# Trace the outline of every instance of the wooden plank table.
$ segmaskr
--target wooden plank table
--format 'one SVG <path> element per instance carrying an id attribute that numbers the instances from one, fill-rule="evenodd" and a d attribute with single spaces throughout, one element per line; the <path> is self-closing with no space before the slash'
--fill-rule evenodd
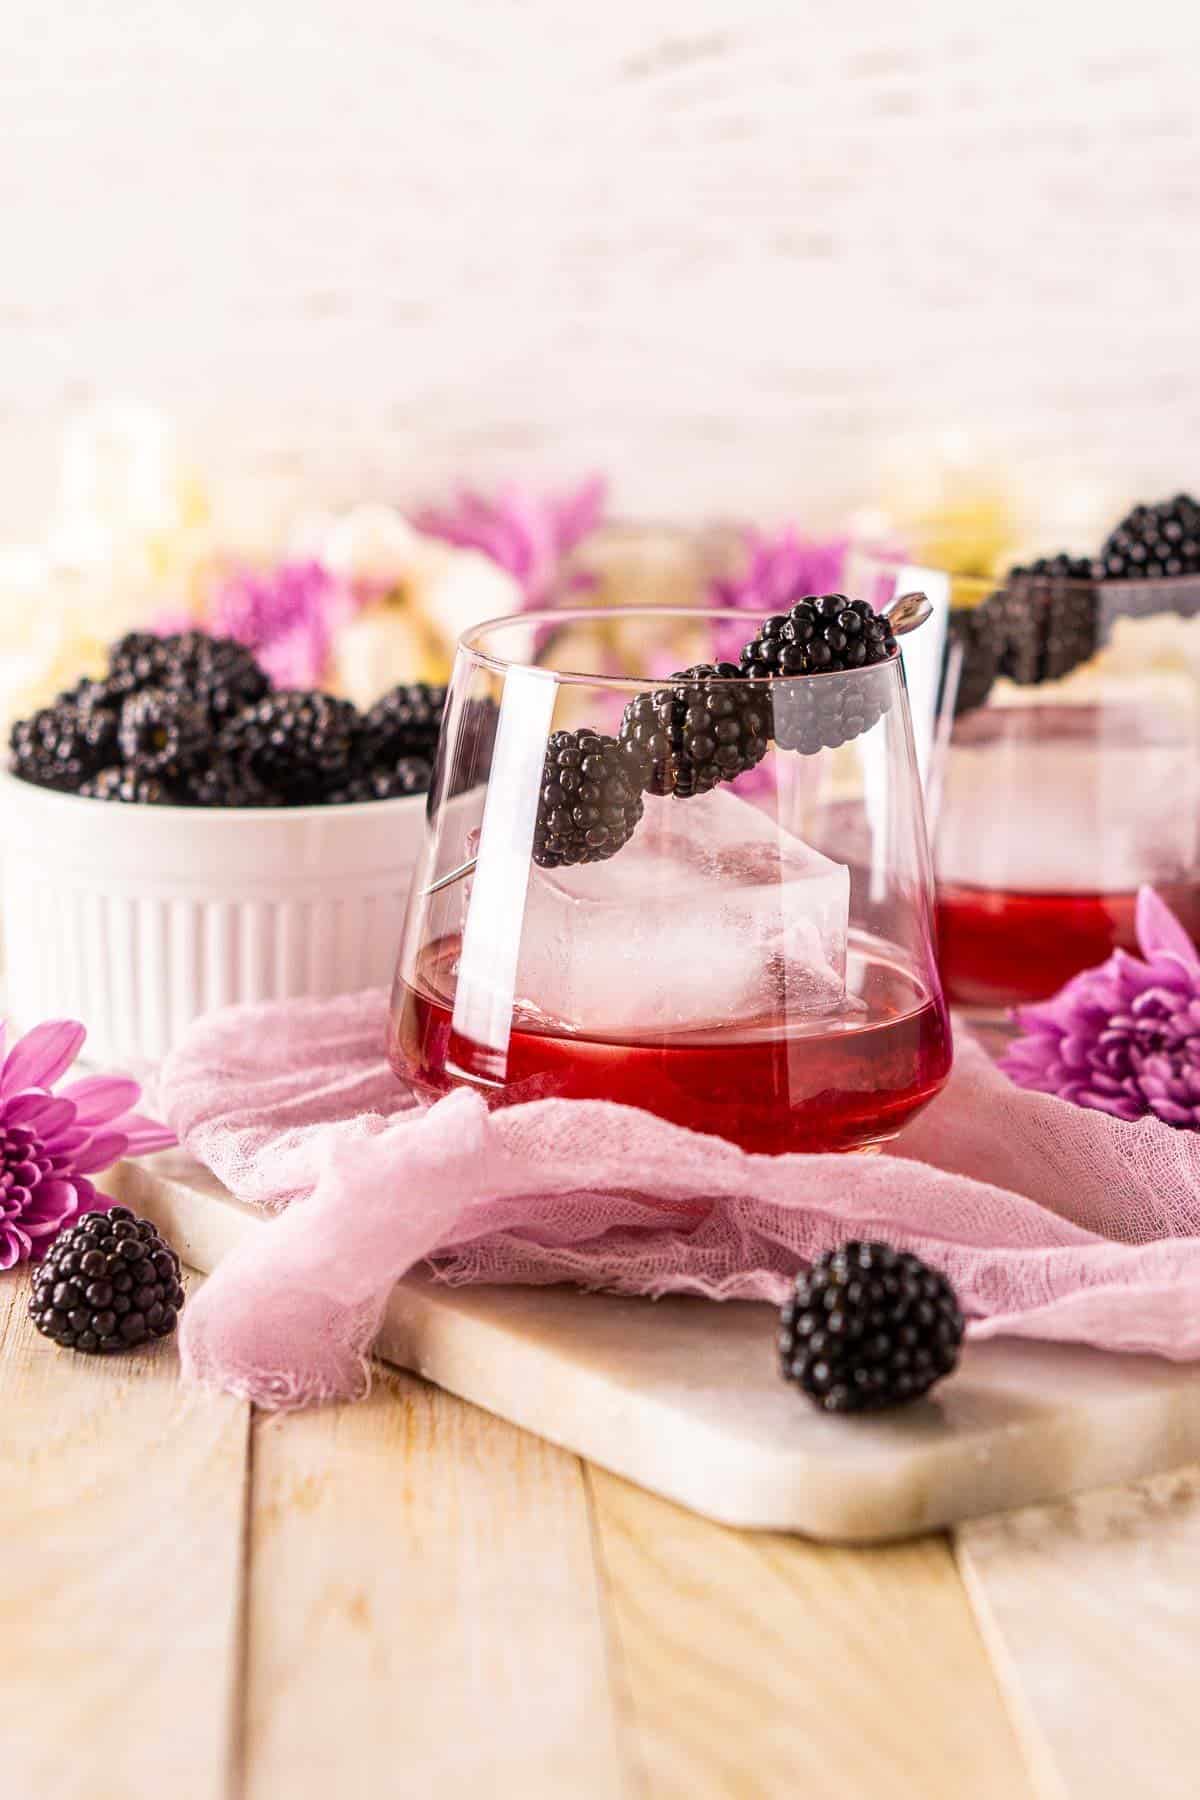
<path id="1" fill-rule="evenodd" d="M 381 1369 L 367 1402 L 283 1418 L 253 1415 L 241 1401 L 184 1390 L 172 1345 L 111 1363 L 62 1353 L 35 1334 L 26 1317 L 27 1278 L 0 1276 L 0 1796 L 16 1800 L 367 1800 L 367 1796 L 687 1797 L 913 1800 L 1166 1800 L 1200 1791 L 1190 1700 L 1200 1647 L 1200 1474 L 1190 1471 L 1056 1507 L 1035 1508 L 895 1547 L 850 1550 L 728 1530 L 695 1517 L 412 1378 Z"/>

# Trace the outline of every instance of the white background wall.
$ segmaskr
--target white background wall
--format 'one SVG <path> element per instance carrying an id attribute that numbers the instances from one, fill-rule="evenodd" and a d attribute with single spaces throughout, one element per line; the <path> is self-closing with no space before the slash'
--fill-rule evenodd
<path id="1" fill-rule="evenodd" d="M 643 513 L 830 511 L 869 492 L 887 463 L 960 424 L 1038 483 L 1200 483 L 1200 24 L 1191 5 L 809 0 L 341 0 L 6 0 L 0 14 L 0 531 L 23 534 L 47 507 L 56 440 L 67 411 L 88 399 L 135 393 L 170 410 L 192 455 L 233 485 L 252 476 L 311 495 L 426 494 L 456 473 L 562 476 L 598 463 L 614 474 L 620 504 Z"/>

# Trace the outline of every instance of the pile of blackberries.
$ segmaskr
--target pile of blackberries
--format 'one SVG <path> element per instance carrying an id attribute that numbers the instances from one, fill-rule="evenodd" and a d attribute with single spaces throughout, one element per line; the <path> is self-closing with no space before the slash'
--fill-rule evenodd
<path id="1" fill-rule="evenodd" d="M 274 690 L 251 652 L 241 644 L 196 631 L 164 637 L 132 632 L 112 647 L 104 680 L 83 680 L 46 708 L 12 727 L 9 769 L 28 783 L 96 799 L 131 803 L 234 808 L 337 804 L 390 799 L 428 790 L 446 690 L 419 684 L 394 688 L 363 715 L 350 701 L 319 692 Z"/>

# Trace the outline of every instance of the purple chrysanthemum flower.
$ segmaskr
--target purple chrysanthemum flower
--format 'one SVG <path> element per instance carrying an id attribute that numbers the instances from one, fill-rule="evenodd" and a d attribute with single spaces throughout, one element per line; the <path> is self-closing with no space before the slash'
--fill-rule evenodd
<path id="1" fill-rule="evenodd" d="M 53 1085 L 74 1062 L 87 1034 L 81 1023 L 63 1020 L 39 1025 L 22 1038 L 0 1063 L 0 1272 L 45 1251 L 59 1231 L 81 1212 L 106 1207 L 89 1178 L 125 1156 L 169 1147 L 176 1141 L 173 1134 L 135 1112 L 140 1085 L 124 1077 L 95 1076 L 79 1080 L 53 1093 Z M 0 1055 L 4 1049 L 5 1027 L 0 1023 Z"/>
<path id="2" fill-rule="evenodd" d="M 821 540 L 807 537 L 791 526 L 771 538 L 752 530 L 744 535 L 749 559 L 739 576 L 714 578 L 709 589 L 712 605 L 751 613 L 756 623 L 771 614 L 785 611 L 806 595 L 838 591 L 849 540 L 843 537 Z M 714 654 L 736 662 L 749 636 L 736 627 L 722 627 Z"/>
<path id="3" fill-rule="evenodd" d="M 746 568 L 737 577 L 715 579 L 711 587 L 713 605 L 748 611 L 762 617 L 785 610 L 806 595 L 838 591 L 849 541 L 845 536 L 824 540 L 807 537 L 791 526 L 771 538 L 752 531 L 745 536 L 749 558 Z"/>
<path id="4" fill-rule="evenodd" d="M 1200 953 L 1170 909 L 1152 889 L 1143 886 L 1137 898 L 1136 927 L 1141 959 L 1119 950 L 1101 966 L 1077 975 L 1050 1001 L 1017 1009 L 1016 1018 L 1023 1034 L 1010 1045 L 999 1065 L 1019 1086 L 1045 1092 L 1129 1122 L 1148 1115 L 1175 1126 L 1200 1130 Z"/>
<path id="5" fill-rule="evenodd" d="M 607 487 L 603 477 L 594 474 L 573 491 L 561 496 L 542 496 L 513 485 L 492 498 L 462 488 L 448 508 L 428 508 L 413 520 L 419 530 L 457 546 L 478 549 L 514 577 L 520 585 L 530 608 L 552 604 L 574 590 L 591 585 L 591 577 L 581 571 L 564 574 L 563 561 L 602 520 Z"/>
<path id="6" fill-rule="evenodd" d="M 226 576 L 213 596 L 207 627 L 216 635 L 232 637 L 252 650 L 275 686 L 285 689 L 318 687 L 328 675 L 335 631 L 340 623 L 356 610 L 356 597 L 345 583 L 317 560 L 283 562 L 265 570 L 238 568 Z"/>

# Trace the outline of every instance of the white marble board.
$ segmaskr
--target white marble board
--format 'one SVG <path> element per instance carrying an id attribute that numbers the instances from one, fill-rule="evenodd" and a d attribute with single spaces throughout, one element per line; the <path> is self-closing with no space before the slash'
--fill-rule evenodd
<path id="1" fill-rule="evenodd" d="M 823 1418 L 776 1374 L 773 1308 L 679 1298 L 655 1302 L 589 1295 L 564 1288 L 447 1288 L 414 1276 L 395 1288 L 378 1348 L 383 1358 L 697 1512 L 735 1526 L 794 1531 L 833 1541 L 870 1543 L 1172 1469 L 1200 1457 L 1200 1367 L 1013 1340 L 968 1346 L 959 1370 L 928 1399 L 893 1415 L 849 1420 Z M 270 1220 L 230 1196 L 207 1172 L 174 1153 L 117 1170 L 109 1187 L 140 1213 L 154 1218 L 193 1268 L 208 1272 L 248 1233 L 270 1230 Z"/>

